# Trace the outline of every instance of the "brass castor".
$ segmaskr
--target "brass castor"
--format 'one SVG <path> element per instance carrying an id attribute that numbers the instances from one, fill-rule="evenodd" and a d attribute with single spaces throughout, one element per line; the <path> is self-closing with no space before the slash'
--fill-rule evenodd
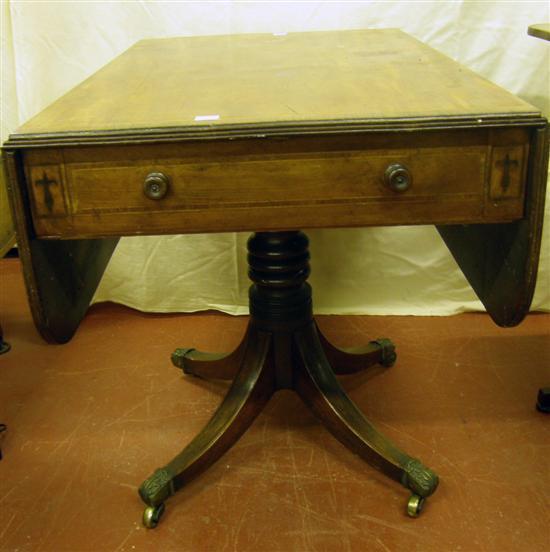
<path id="1" fill-rule="evenodd" d="M 418 517 L 422 511 L 425 502 L 425 498 L 415 494 L 413 494 L 409 499 L 407 506 L 407 514 L 411 517 Z"/>
<path id="2" fill-rule="evenodd" d="M 145 527 L 150 528 L 155 528 L 163 514 L 165 509 L 164 503 L 162 503 L 157 506 L 150 506 L 146 507 L 144 511 L 142 520 Z"/>

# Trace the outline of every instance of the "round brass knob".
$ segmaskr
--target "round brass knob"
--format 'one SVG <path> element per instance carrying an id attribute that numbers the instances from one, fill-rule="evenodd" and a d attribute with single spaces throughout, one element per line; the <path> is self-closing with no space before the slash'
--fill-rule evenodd
<path id="1" fill-rule="evenodd" d="M 148 174 L 144 181 L 143 190 L 145 195 L 150 199 L 155 200 L 159 200 L 163 198 L 167 193 L 169 184 L 169 180 L 167 176 L 162 173 L 158 172 L 153 172 Z"/>
<path id="2" fill-rule="evenodd" d="M 394 191 L 399 192 L 404 192 L 409 189 L 412 184 L 412 176 L 409 170 L 404 165 L 397 163 L 388 166 L 384 176 L 386 185 Z"/>

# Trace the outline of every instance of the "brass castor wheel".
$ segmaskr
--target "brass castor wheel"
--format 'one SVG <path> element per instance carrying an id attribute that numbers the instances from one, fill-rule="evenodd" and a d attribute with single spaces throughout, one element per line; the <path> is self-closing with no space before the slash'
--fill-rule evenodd
<path id="1" fill-rule="evenodd" d="M 163 514 L 165 509 L 164 503 L 162 503 L 157 506 L 150 506 L 146 507 L 144 511 L 142 520 L 145 527 L 150 528 L 155 528 Z"/>
<path id="2" fill-rule="evenodd" d="M 409 499 L 407 506 L 407 514 L 411 517 L 418 517 L 422 511 L 425 502 L 425 498 L 415 494 L 413 494 Z"/>

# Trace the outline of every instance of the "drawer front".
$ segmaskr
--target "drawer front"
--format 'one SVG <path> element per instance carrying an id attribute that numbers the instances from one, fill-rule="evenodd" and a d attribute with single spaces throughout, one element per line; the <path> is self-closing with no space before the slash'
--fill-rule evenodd
<path id="1" fill-rule="evenodd" d="M 384 142 L 364 144 L 348 141 L 302 142 L 302 148 L 286 142 L 262 144 L 260 149 L 255 143 L 117 147 L 113 149 L 61 150 L 36 153 L 27 157 L 27 177 L 30 183 L 35 227 L 38 235 L 60 237 L 277 229 L 311 227 L 494 221 L 521 217 L 523 206 L 523 184 L 527 151 L 526 143 L 490 147 L 485 143 L 438 144 L 432 138 L 427 145 L 406 144 L 394 148 L 380 147 Z"/>
<path id="2" fill-rule="evenodd" d="M 73 214 L 101 212 L 184 210 L 225 206 L 251 206 L 260 208 L 271 205 L 290 206 L 312 203 L 355 202 L 376 198 L 396 201 L 441 195 L 474 194 L 480 195 L 486 160 L 486 148 L 472 148 L 466 152 L 449 149 L 420 151 L 371 152 L 361 153 L 342 152 L 318 156 L 289 156 L 277 158 L 241 159 L 227 159 L 210 162 L 183 162 L 176 160 L 165 160 L 159 163 L 150 160 L 134 165 L 120 165 L 74 164 L 66 166 L 66 179 L 71 195 L 71 206 Z M 397 193 L 385 183 L 384 175 L 387 167 L 399 163 L 413 175 L 410 187 L 405 193 Z M 145 179 L 152 173 L 164 174 L 168 182 L 166 195 L 162 199 L 152 200 L 146 194 L 144 188 Z"/>

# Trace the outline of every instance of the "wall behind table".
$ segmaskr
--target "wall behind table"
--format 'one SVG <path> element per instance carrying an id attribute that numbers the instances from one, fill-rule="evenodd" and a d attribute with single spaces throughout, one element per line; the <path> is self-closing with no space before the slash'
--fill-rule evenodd
<path id="1" fill-rule="evenodd" d="M 548 2 L 431 2 L 239 3 L 235 2 L 171 3 L 146 2 L 114 3 L 43 2 L 29 3 L 6 1 L 2 5 L 2 113 L 11 115 L 2 124 L 2 140 L 16 127 L 141 38 L 258 32 L 285 32 L 342 29 L 398 27 L 523 98 L 549 114 L 549 44 L 526 35 L 528 24 L 550 21 Z M 316 313 L 410 314 L 446 314 L 482 308 L 433 227 L 400 227 L 309 231 Z M 214 234 L 210 235 L 122 238 L 94 300 L 114 300 L 145 311 L 192 311 L 213 308 L 236 314 L 247 312 L 246 234 Z M 546 223 L 538 285 L 532 308 L 550 311 L 550 224 Z M 550 204 L 547 200 L 547 222 Z"/>

